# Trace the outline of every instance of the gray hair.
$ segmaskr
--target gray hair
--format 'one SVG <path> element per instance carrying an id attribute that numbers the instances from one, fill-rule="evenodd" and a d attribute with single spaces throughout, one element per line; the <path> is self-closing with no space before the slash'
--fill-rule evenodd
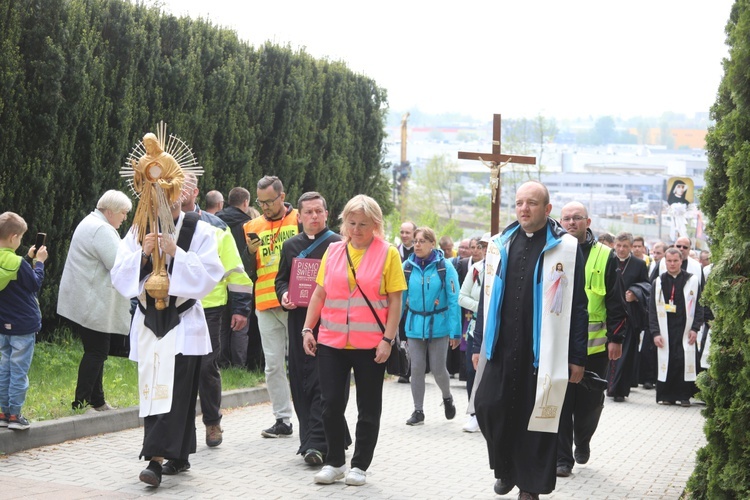
<path id="1" fill-rule="evenodd" d="M 628 241 L 630 245 L 632 245 L 634 240 L 632 233 L 624 231 L 622 231 L 615 236 L 615 240 L 620 242 L 624 241 Z"/>
<path id="2" fill-rule="evenodd" d="M 108 210 L 112 212 L 130 211 L 132 208 L 132 202 L 126 194 L 117 190 L 107 190 L 98 201 L 96 207 L 100 211 Z"/>

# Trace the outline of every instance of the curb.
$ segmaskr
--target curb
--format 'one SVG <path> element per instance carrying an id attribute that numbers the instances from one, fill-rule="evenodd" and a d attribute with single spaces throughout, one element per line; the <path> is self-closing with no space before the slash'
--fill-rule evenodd
<path id="1" fill-rule="evenodd" d="M 139 409 L 137 406 L 103 412 L 89 411 L 83 414 L 35 423 L 26 431 L 16 431 L 8 429 L 0 429 L 0 456 L 39 447 L 57 444 L 67 441 L 101 434 L 121 431 L 142 426 L 143 422 L 138 416 Z M 232 408 L 269 402 L 269 397 L 265 385 L 253 388 L 227 391 L 222 393 L 222 408 Z M 196 414 L 201 415 L 200 402 L 196 403 Z"/>

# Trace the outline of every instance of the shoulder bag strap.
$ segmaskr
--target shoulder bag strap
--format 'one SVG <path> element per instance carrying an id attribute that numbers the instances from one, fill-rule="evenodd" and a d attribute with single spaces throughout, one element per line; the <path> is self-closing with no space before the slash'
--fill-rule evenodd
<path id="1" fill-rule="evenodd" d="M 348 251 L 348 243 L 345 247 L 346 252 L 347 260 L 355 280 L 355 283 L 370 309 L 380 328 L 383 333 L 385 332 L 385 327 L 379 317 L 376 313 L 370 301 L 361 288 L 357 281 L 356 274 L 351 258 Z"/>

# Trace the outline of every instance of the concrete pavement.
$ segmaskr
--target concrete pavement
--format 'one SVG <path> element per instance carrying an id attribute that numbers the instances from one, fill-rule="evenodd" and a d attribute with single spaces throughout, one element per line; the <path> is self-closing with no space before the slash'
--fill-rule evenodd
<path id="1" fill-rule="evenodd" d="M 292 438 L 263 439 L 259 432 L 274 422 L 268 402 L 224 411 L 224 443 L 216 448 L 207 448 L 204 439 L 204 427 L 198 417 L 198 451 L 191 458 L 192 469 L 177 476 L 165 476 L 158 490 L 138 481 L 138 473 L 146 464 L 138 459 L 142 437 L 142 428 L 118 431 L 0 456 L 0 488 L 3 498 L 66 499 L 93 498 L 235 498 L 282 499 L 342 498 L 403 499 L 493 499 L 493 473 L 488 467 L 485 443 L 480 433 L 470 434 L 460 431 L 465 420 L 466 394 L 463 382 L 451 381 L 459 413 L 451 422 L 444 419 L 440 393 L 428 374 L 425 401 L 426 425 L 413 427 L 404 425 L 413 408 L 409 386 L 388 380 L 384 389 L 384 406 L 379 443 L 364 487 L 313 484 L 314 468 L 307 466 L 295 452 L 298 446 L 297 423 Z M 692 471 L 696 449 L 704 444 L 702 407 L 664 407 L 654 403 L 654 391 L 635 389 L 626 403 L 615 403 L 607 399 L 588 465 L 576 465 L 570 478 L 558 478 L 556 491 L 542 498 L 571 499 L 679 498 Z M 355 393 L 346 414 L 353 434 L 356 417 Z M 515 489 L 504 498 L 515 498 L 519 490 Z"/>

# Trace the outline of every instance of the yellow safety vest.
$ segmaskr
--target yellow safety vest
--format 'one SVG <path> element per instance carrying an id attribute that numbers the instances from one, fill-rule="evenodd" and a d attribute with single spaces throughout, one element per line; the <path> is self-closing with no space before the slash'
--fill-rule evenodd
<path id="1" fill-rule="evenodd" d="M 606 310 L 605 299 L 606 293 L 605 272 L 607 263 L 612 249 L 596 241 L 592 246 L 585 267 L 585 291 L 588 298 L 589 325 L 588 332 L 588 347 L 587 352 L 589 356 L 606 350 Z"/>

